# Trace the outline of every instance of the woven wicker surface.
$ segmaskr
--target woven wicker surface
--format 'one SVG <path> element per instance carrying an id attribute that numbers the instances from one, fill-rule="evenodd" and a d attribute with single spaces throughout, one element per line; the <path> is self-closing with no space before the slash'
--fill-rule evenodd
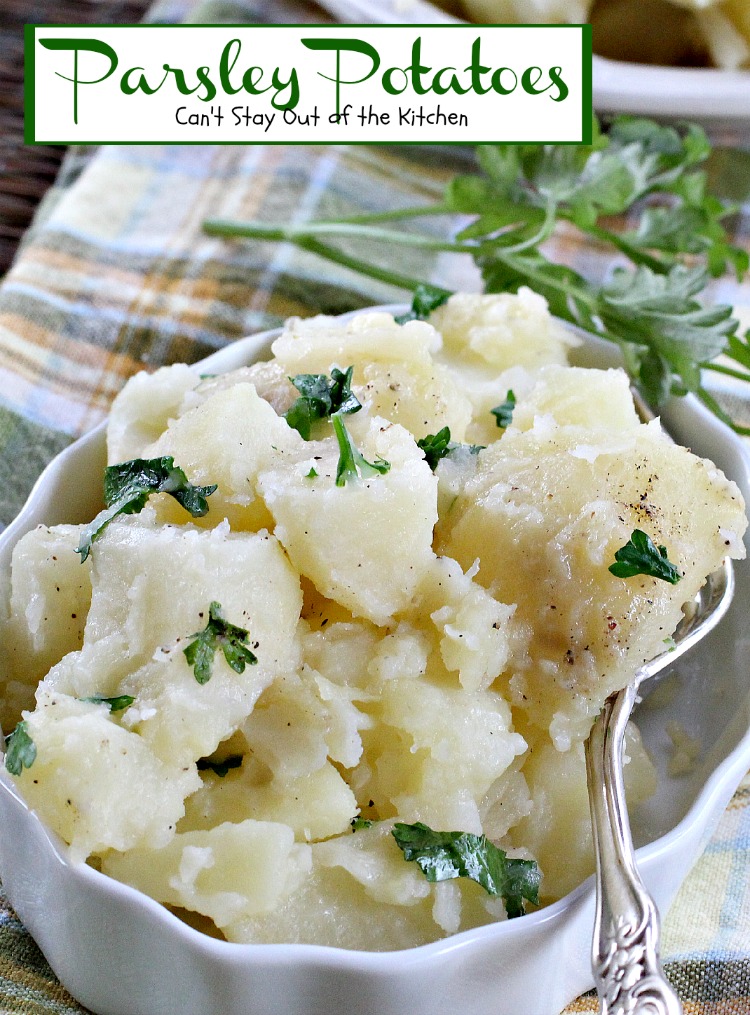
<path id="1" fill-rule="evenodd" d="M 0 277 L 5 272 L 41 198 L 54 179 L 64 152 L 62 147 L 24 145 L 23 134 L 23 27 L 25 23 L 58 24 L 132 23 L 141 19 L 148 5 L 146 0 L 0 0 Z"/>

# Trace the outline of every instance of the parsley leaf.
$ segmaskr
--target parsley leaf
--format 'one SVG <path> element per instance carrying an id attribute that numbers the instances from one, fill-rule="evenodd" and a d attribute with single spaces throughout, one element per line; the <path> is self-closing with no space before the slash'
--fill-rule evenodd
<path id="1" fill-rule="evenodd" d="M 167 493 L 180 503 L 193 517 L 204 516 L 208 510 L 207 498 L 217 489 L 216 485 L 204 486 L 194 486 L 188 480 L 183 470 L 175 465 L 171 455 L 160 458 L 147 460 L 137 459 L 110 466 L 104 472 L 104 499 L 106 507 L 82 531 L 77 552 L 81 554 L 81 562 L 86 560 L 91 550 L 92 544 L 103 532 L 109 523 L 118 515 L 140 513 L 152 493 Z"/>
<path id="2" fill-rule="evenodd" d="M 496 424 L 498 428 L 507 428 L 512 423 L 512 415 L 516 405 L 516 399 L 513 390 L 508 390 L 505 401 L 496 407 L 490 410 L 496 419 Z"/>
<path id="3" fill-rule="evenodd" d="M 249 636 L 249 632 L 226 621 L 221 614 L 221 605 L 214 601 L 209 605 L 209 619 L 204 629 L 191 635 L 194 640 L 183 651 L 188 662 L 193 668 L 195 678 L 199 684 L 206 684 L 211 677 L 215 652 L 220 647 L 229 666 L 237 673 L 243 673 L 247 664 L 257 664 L 257 658 L 244 643 Z"/>
<path id="4" fill-rule="evenodd" d="M 5 766 L 8 772 L 16 776 L 20 776 L 24 768 L 30 768 L 37 757 L 37 748 L 28 732 L 27 722 L 21 720 L 5 740 Z"/>
<path id="5" fill-rule="evenodd" d="M 538 866 L 534 861 L 508 858 L 506 853 L 497 847 L 484 836 L 463 832 L 436 832 L 420 821 L 413 824 L 395 823 L 392 833 L 406 860 L 417 862 L 429 882 L 436 882 L 462 877 L 469 878 L 479 884 L 493 897 L 502 897 L 509 919 L 524 914 L 524 900 L 538 905 L 538 892 L 541 876 Z"/>
<path id="6" fill-rule="evenodd" d="M 663 580 L 674 585 L 681 580 L 681 576 L 675 565 L 668 560 L 666 547 L 662 546 L 657 547 L 646 533 L 635 528 L 627 544 L 615 552 L 615 563 L 611 565 L 608 570 L 617 577 L 626 578 L 642 574 Z"/>
<path id="7" fill-rule="evenodd" d="M 330 381 L 325 374 L 300 374 L 290 379 L 301 395 L 284 415 L 291 428 L 295 428 L 306 441 L 310 439 L 312 425 L 315 421 L 325 419 L 335 413 L 347 414 L 356 412 L 361 408 L 361 404 L 351 390 L 351 383 L 354 367 L 350 365 L 345 372 L 336 367 L 332 368 Z"/>
<path id="8" fill-rule="evenodd" d="M 417 445 L 423 452 L 426 460 L 432 471 L 434 472 L 440 460 L 449 454 L 451 443 L 451 436 L 449 427 L 445 426 L 434 435 L 428 435 L 418 440 Z"/>
<path id="9" fill-rule="evenodd" d="M 228 773 L 232 769 L 238 768 L 242 765 L 243 759 L 241 755 L 230 755 L 222 761 L 213 761 L 208 758 L 202 758 L 197 760 L 197 769 L 200 771 L 213 771 L 219 778 L 224 778 Z"/>
<path id="10" fill-rule="evenodd" d="M 376 474 L 386 474 L 390 469 L 390 463 L 380 458 L 373 462 L 367 461 L 357 449 L 340 415 L 334 413 L 332 420 L 339 447 L 339 458 L 335 482 L 337 486 L 345 486 L 347 482 Z"/>
<path id="11" fill-rule="evenodd" d="M 417 440 L 417 446 L 423 451 L 425 459 L 433 472 L 441 460 L 462 447 L 466 447 L 470 453 L 475 454 L 482 450 L 486 450 L 484 446 L 474 445 L 464 445 L 451 441 L 450 429 L 446 426 L 436 433 Z"/>
<path id="12" fill-rule="evenodd" d="M 353 832 L 370 828 L 373 824 L 372 820 L 361 817 L 361 815 L 357 815 L 351 820 L 350 824 Z"/>
<path id="13" fill-rule="evenodd" d="M 98 704 L 105 704 L 109 706 L 110 712 L 114 712 L 121 711 L 131 706 L 135 700 L 133 696 L 127 695 L 123 695 L 111 697 L 107 697 L 100 695 L 95 695 L 79 699 L 84 702 Z"/>
<path id="14" fill-rule="evenodd" d="M 405 313 L 394 318 L 398 324 L 404 324 L 414 320 L 427 320 L 432 312 L 447 301 L 451 294 L 448 290 L 422 283 L 417 285 L 414 291 L 410 310 Z"/>

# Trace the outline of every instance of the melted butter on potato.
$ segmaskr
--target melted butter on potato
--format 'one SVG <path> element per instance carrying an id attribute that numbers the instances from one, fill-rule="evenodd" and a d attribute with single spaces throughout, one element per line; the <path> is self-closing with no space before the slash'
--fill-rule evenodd
<path id="1" fill-rule="evenodd" d="M 680 619 L 681 608 L 725 555 L 742 556 L 745 515 L 739 491 L 713 465 L 670 443 L 656 423 L 638 421 L 625 373 L 566 366 L 573 339 L 548 313 L 543 298 L 522 289 L 516 296 L 454 295 L 426 321 L 398 325 L 388 313 L 287 322 L 268 361 L 212 378 L 180 365 L 133 377 L 114 404 L 109 430 L 109 460 L 171 456 L 194 485 L 217 485 L 204 516 L 193 518 L 167 493 L 154 494 L 142 512 L 112 520 L 82 566 L 75 551 L 81 528 L 62 526 L 32 531 L 16 547 L 0 671 L 5 732 L 23 715 L 38 755 L 17 779 L 23 795 L 81 860 L 91 855 L 103 870 L 174 908 L 210 919 L 229 941 L 305 941 L 368 949 L 406 948 L 504 917 L 504 907 L 471 881 L 429 884 L 415 864 L 405 862 L 390 833 L 396 820 L 485 835 L 511 854 L 540 861 L 544 902 L 559 898 L 593 870 L 582 744 L 605 698 L 661 647 Z M 284 418 L 300 396 L 295 377 L 350 368 L 360 411 L 342 417 L 355 449 L 370 462 L 388 462 L 387 469 L 337 482 L 341 450 L 330 420 L 315 421 L 307 441 Z M 211 602 L 242 632 L 257 662 L 236 668 L 215 644 L 209 680 L 201 683 L 183 651 L 206 625 Z M 637 527 L 665 548 L 683 577 L 675 587 L 651 577 L 617 578 L 607 569 Z M 630 727 L 626 776 L 632 802 L 649 794 L 655 774 L 634 727 Z M 431 470 L 417 441 L 446 427 L 457 446 Z M 514 392 L 510 425 L 499 427 L 494 412 Z M 84 698 L 117 698 L 116 709 Z M 374 823 L 352 832 L 357 815 Z"/>

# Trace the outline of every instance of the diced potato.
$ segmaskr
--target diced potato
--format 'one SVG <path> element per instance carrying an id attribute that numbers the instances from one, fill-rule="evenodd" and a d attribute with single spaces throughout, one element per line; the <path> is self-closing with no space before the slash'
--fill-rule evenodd
<path id="1" fill-rule="evenodd" d="M 259 821 L 277 822 L 292 827 L 297 841 L 312 841 L 328 838 L 349 831 L 350 823 L 359 810 L 354 795 L 335 767 L 329 762 L 312 772 L 287 779 L 279 778 L 269 779 L 264 769 L 247 758 L 241 768 L 231 770 L 223 777 L 207 772 L 202 789 L 186 800 L 186 814 L 179 826 L 179 831 L 207 830 L 225 822 L 238 822 L 250 818 Z"/>
<path id="2" fill-rule="evenodd" d="M 181 404 L 187 392 L 196 387 L 200 380 L 198 372 L 182 363 L 160 368 L 151 374 L 140 372 L 131 377 L 113 402 L 110 412 L 107 429 L 107 458 L 110 465 L 148 456 L 143 453 L 165 430 L 170 420 L 178 415 Z"/>
<path id="3" fill-rule="evenodd" d="M 568 350 L 578 343 L 570 331 L 565 329 L 550 315 L 544 298 L 524 286 L 515 294 L 496 294 L 488 295 L 456 293 L 430 315 L 430 321 L 443 337 L 445 351 L 438 359 L 451 360 L 455 357 L 469 365 L 489 365 L 499 372 L 514 366 L 538 367 L 550 363 L 565 364 Z"/>
<path id="4" fill-rule="evenodd" d="M 355 390 L 367 413 L 401 425 L 418 439 L 437 432 L 448 425 L 453 440 L 462 441 L 472 417 L 472 403 L 454 382 L 448 368 L 442 364 L 417 361 L 397 364 L 376 362 L 365 366 L 355 380 L 363 379 L 355 385 Z"/>
<path id="5" fill-rule="evenodd" d="M 200 405 L 174 420 L 156 442 L 147 448 L 146 457 L 170 455 L 196 485 L 218 484 L 218 488 L 208 499 L 209 510 L 205 516 L 193 520 L 196 524 L 212 527 L 226 517 L 233 529 L 257 530 L 272 525 L 272 518 L 257 491 L 258 472 L 305 448 L 302 439 L 248 383 L 239 383 L 216 393 Z M 165 495 L 159 499 L 163 520 L 184 524 L 188 515 L 173 499 Z"/>
<path id="6" fill-rule="evenodd" d="M 197 407 L 219 392 L 224 392 L 239 384 L 251 384 L 261 398 L 270 403 L 278 415 L 283 415 L 300 394 L 289 379 L 287 373 L 277 361 L 273 360 L 260 362 L 225 373 L 205 378 L 193 391 L 186 395 L 181 408 L 180 415 Z"/>
<path id="7" fill-rule="evenodd" d="M 249 631 L 249 642 L 259 661 L 253 672 L 267 677 L 294 669 L 298 662 L 298 647 L 294 634 L 301 603 L 299 581 L 275 538 L 267 533 L 232 533 L 225 527 L 207 531 L 188 526 L 144 526 L 142 515 L 114 520 L 93 547 L 93 596 L 85 631 L 85 645 L 112 637 L 120 640 L 130 673 L 150 660 L 183 650 L 193 633 L 206 627 L 210 602 L 219 602 L 226 620 Z"/>
<path id="8" fill-rule="evenodd" d="M 692 598 L 707 574 L 718 567 L 724 555 L 743 556 L 741 537 L 747 524 L 738 488 L 721 476 L 713 466 L 669 442 L 655 422 L 623 433 L 557 426 L 544 419 L 526 433 L 508 431 L 500 442 L 480 454 L 476 474 L 466 485 L 452 512 L 453 527 L 442 535 L 439 548 L 467 568 L 482 554 L 478 580 L 503 602 L 519 604 L 515 618 L 529 630 L 528 658 L 516 660 L 509 688 L 515 708 L 538 732 L 547 731 L 560 750 L 585 736 L 606 695 L 629 682 L 636 668 L 659 650 L 680 619 L 682 604 Z M 626 544 L 635 528 L 646 530 L 657 546 L 663 545 L 683 577 L 676 586 L 644 575 L 622 580 L 608 572 L 616 550 Z"/>
<path id="9" fill-rule="evenodd" d="M 393 679 L 383 685 L 380 698 L 368 709 L 375 722 L 373 729 L 363 733 L 369 778 L 358 788 L 360 803 L 372 799 L 380 817 L 398 816 L 405 821 L 422 821 L 435 829 L 458 829 L 478 833 L 482 831 L 478 805 L 493 783 L 526 748 L 524 739 L 512 731 L 510 709 L 500 696 L 491 692 L 447 689 L 414 679 Z"/>
<path id="10" fill-rule="evenodd" d="M 10 615 L 4 626 L 2 660 L 0 664 L 0 682 L 14 686 L 13 693 L 3 692 L 2 699 L 5 706 L 0 713 L 0 721 L 7 734 L 19 719 L 18 704 L 28 708 L 33 700 L 33 689 L 50 668 L 66 654 L 80 648 L 91 596 L 91 560 L 83 562 L 76 552 L 80 535 L 80 526 L 62 525 L 52 528 L 38 526 L 20 539 L 13 550 Z"/>
<path id="11" fill-rule="evenodd" d="M 465 880 L 436 884 L 428 883 L 416 864 L 405 861 L 391 834 L 392 822 L 382 823 L 312 846 L 312 871 L 297 891 L 285 897 L 275 909 L 259 916 L 239 920 L 223 928 L 226 937 L 233 942 L 286 942 L 318 944 L 323 940 L 332 945 L 348 949 L 380 951 L 414 947 L 441 938 L 444 934 L 503 919 L 505 915 L 496 899 L 486 903 L 487 896 L 477 884 Z"/>
<path id="12" fill-rule="evenodd" d="M 104 872 L 135 887 L 162 902 L 199 912 L 209 917 L 220 927 L 272 910 L 302 883 L 310 870 L 311 858 L 309 846 L 295 843 L 292 830 L 281 823 L 246 820 L 239 823 L 225 823 L 209 830 L 179 833 L 162 849 L 134 849 L 125 854 L 110 853 L 101 860 Z"/>
<path id="13" fill-rule="evenodd" d="M 184 812 L 183 799 L 202 785 L 195 766 L 168 765 L 156 757 L 142 738 L 120 727 L 106 704 L 86 703 L 55 692 L 43 696 L 35 712 L 25 714 L 28 733 L 36 746 L 37 756 L 31 768 L 23 770 L 17 781 L 27 803 L 71 846 L 71 857 L 79 863 L 92 853 L 108 849 L 128 850 L 138 846 L 163 846 L 172 838 L 177 822 Z"/>
<path id="14" fill-rule="evenodd" d="M 286 322 L 285 330 L 272 346 L 273 354 L 289 375 L 304 373 L 329 373 L 333 365 L 343 370 L 352 365 L 361 367 L 374 362 L 392 364 L 401 363 L 431 365 L 431 354 L 440 349 L 441 339 L 434 327 L 423 321 L 412 321 L 402 326 L 396 323 L 391 315 L 383 312 L 360 314 L 344 322 L 335 318 L 319 316 L 304 320 L 293 318 Z M 360 375 L 355 368 L 355 380 Z"/>
<path id="15" fill-rule="evenodd" d="M 533 802 L 529 815 L 511 831 L 511 841 L 516 845 L 529 849 L 539 862 L 543 876 L 540 893 L 545 900 L 552 901 L 561 897 L 585 880 L 594 870 L 591 824 L 583 743 L 579 743 L 562 755 L 549 743 L 531 753 L 524 769 Z M 626 729 L 623 756 L 625 761 L 623 772 L 627 800 L 630 807 L 648 798 L 656 789 L 656 772 L 643 746 L 638 729 L 631 722 Z"/>
<path id="16" fill-rule="evenodd" d="M 493 598 L 483 587 L 472 580 L 470 574 L 465 575 L 458 564 L 449 558 L 436 558 L 420 589 L 421 596 L 415 609 L 429 615 L 439 637 L 439 651 L 448 672 L 457 672 L 461 686 L 470 691 L 487 689 L 505 669 L 511 655 L 512 619 L 516 606 L 507 606 Z"/>
<path id="17" fill-rule="evenodd" d="M 362 442 L 362 452 L 367 460 L 383 459 L 391 463 L 389 472 L 336 486 L 335 479 L 339 453 L 335 439 L 309 443 L 319 459 L 314 463 L 317 476 L 307 477 L 306 463 L 295 471 L 278 467 L 261 472 L 258 486 L 275 520 L 275 533 L 284 546 L 293 565 L 327 597 L 343 605 L 355 615 L 383 625 L 408 604 L 420 580 L 432 560 L 432 534 L 437 515 L 437 482 L 412 438 L 402 427 L 374 418 Z M 382 547 L 398 547 L 398 553 L 383 552 Z"/>
<path id="18" fill-rule="evenodd" d="M 324 616 L 326 623 L 321 627 L 302 633 L 303 658 L 308 665 L 329 680 L 344 687 L 363 687 L 369 679 L 369 669 L 374 653 L 378 652 L 383 636 L 373 625 L 366 621 L 352 619 L 347 621 L 328 622 Z"/>
<path id="19" fill-rule="evenodd" d="M 512 414 L 512 428 L 526 431 L 532 428 L 537 417 L 547 417 L 560 426 L 583 426 L 610 430 L 626 434 L 641 425 L 633 403 L 627 375 L 620 369 L 605 370 L 554 366 L 543 367 L 535 376 L 532 388 L 521 397 L 515 391 L 517 402 Z"/>
<path id="20" fill-rule="evenodd" d="M 243 727 L 243 734 L 255 758 L 262 762 L 278 777 L 285 780 L 293 779 L 317 770 L 326 764 L 328 758 L 350 768 L 361 758 L 362 746 L 359 729 L 369 726 L 369 720 L 352 703 L 353 694 L 304 666 L 299 674 L 280 677 L 265 692 Z"/>

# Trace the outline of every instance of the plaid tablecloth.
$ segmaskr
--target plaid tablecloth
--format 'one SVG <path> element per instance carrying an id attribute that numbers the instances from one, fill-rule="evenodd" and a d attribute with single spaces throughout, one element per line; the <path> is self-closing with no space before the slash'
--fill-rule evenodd
<path id="1" fill-rule="evenodd" d="M 456 148 L 312 147 L 178 147 L 132 146 L 70 152 L 56 186 L 48 194 L 14 264 L 0 287 L 0 525 L 8 522 L 19 509 L 38 473 L 50 458 L 104 416 L 113 397 L 131 374 L 145 367 L 196 359 L 246 333 L 275 325 L 291 314 L 333 313 L 404 297 L 404 293 L 286 246 L 215 240 L 201 234 L 200 223 L 208 216 L 290 221 L 406 206 L 438 197 L 448 177 L 472 164 L 472 152 Z M 690 1015 L 746 1015 L 750 1010 L 750 781 L 743 783 L 666 920 L 664 948 L 667 969 Z M 0 1013 L 78 1013 L 84 1010 L 63 990 L 0 892 Z M 326 18 L 314 4 L 279 0 L 214 0 L 192 7 L 187 0 L 160 0 L 151 12 L 152 20 L 318 22 Z M 479 287 L 473 267 L 450 257 L 409 253 L 408 272 L 452 288 Z M 591 274 L 602 275 L 612 266 L 604 250 L 579 247 L 564 234 L 555 239 L 555 256 Z M 750 326 L 750 288 L 725 279 L 715 284 L 716 297 L 735 304 Z M 714 170 L 736 189 L 750 186 L 717 161 Z M 566 1012 L 596 1012 L 596 1000 L 590 994 L 571 1005 Z M 735 224 L 739 240 L 750 238 L 750 209 Z M 392 266 L 397 255 L 389 249 L 366 252 Z"/>

